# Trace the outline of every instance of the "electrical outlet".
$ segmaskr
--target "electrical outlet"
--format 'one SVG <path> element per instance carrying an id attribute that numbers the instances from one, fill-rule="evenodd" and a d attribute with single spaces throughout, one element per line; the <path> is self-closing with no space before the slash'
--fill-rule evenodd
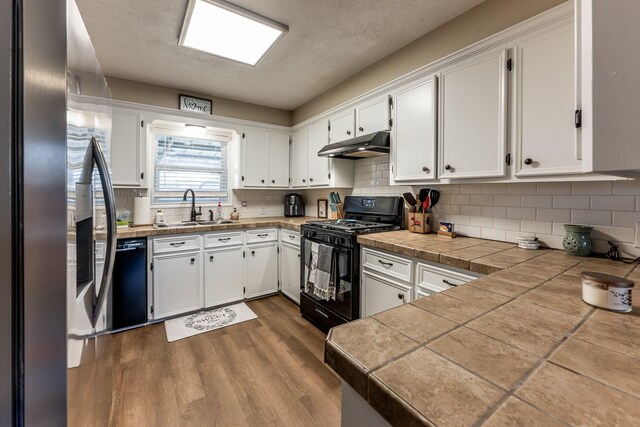
<path id="1" fill-rule="evenodd" d="M 636 248 L 640 248 L 640 222 L 636 222 L 635 232 L 634 247 Z"/>

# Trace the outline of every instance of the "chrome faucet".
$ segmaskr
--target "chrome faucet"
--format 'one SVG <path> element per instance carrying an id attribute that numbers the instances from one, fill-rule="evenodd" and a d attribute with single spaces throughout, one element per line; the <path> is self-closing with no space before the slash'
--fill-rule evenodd
<path id="1" fill-rule="evenodd" d="M 183 201 L 187 201 L 187 196 L 189 192 L 191 192 L 192 200 L 192 204 L 190 221 L 196 221 L 196 217 L 201 214 L 202 216 L 201 207 L 199 207 L 200 211 L 196 211 L 195 206 L 195 195 L 194 191 L 190 188 L 184 192 L 183 199 Z"/>

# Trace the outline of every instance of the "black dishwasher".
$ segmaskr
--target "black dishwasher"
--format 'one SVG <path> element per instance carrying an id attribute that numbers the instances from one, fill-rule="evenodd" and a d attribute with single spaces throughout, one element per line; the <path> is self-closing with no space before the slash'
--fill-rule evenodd
<path id="1" fill-rule="evenodd" d="M 119 239 L 117 244 L 112 286 L 112 330 L 126 329 L 145 324 L 147 320 L 147 298 L 146 239 Z"/>

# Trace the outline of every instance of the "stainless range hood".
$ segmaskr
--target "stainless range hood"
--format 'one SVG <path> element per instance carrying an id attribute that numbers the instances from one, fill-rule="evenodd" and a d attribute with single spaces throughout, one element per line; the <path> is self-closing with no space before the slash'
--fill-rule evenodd
<path id="1" fill-rule="evenodd" d="M 378 132 L 364 135 L 348 140 L 324 146 L 318 153 L 318 156 L 324 156 L 336 158 L 354 159 L 381 156 L 389 153 L 390 149 L 390 141 L 389 132 Z"/>

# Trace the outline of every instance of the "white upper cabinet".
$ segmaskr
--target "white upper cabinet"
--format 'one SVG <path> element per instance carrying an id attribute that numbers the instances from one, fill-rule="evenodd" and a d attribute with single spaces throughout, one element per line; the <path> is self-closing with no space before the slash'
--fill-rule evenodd
<path id="1" fill-rule="evenodd" d="M 253 128 L 248 128 L 244 130 L 242 145 L 244 165 L 241 179 L 244 187 L 268 187 L 289 188 L 289 138 L 288 134 Z"/>
<path id="2" fill-rule="evenodd" d="M 329 163 L 331 160 L 327 157 L 320 157 L 316 154 L 328 143 L 328 131 L 326 122 L 320 121 L 310 126 L 308 130 L 309 152 L 308 168 L 309 172 L 309 176 L 308 181 L 310 186 L 314 187 L 321 186 L 330 186 L 329 169 Z"/>
<path id="3" fill-rule="evenodd" d="M 391 97 L 387 95 L 374 99 L 359 105 L 356 110 L 357 119 L 356 132 L 356 136 L 359 136 L 373 133 L 381 131 L 389 131 L 391 127 Z"/>
<path id="4" fill-rule="evenodd" d="M 291 184 L 293 188 L 308 187 L 309 169 L 310 160 L 309 157 L 309 128 L 303 128 L 293 134 L 291 149 L 292 162 L 291 167 L 292 180 Z"/>
<path id="5" fill-rule="evenodd" d="M 117 108 L 113 108 L 112 119 L 111 154 L 112 181 L 114 186 L 121 187 L 144 187 L 146 184 L 144 172 L 145 168 L 145 153 L 143 141 L 144 129 L 142 125 L 141 115 L 139 111 Z"/>
<path id="6" fill-rule="evenodd" d="M 501 48 L 478 54 L 446 68 L 439 75 L 439 175 L 443 178 L 465 178 L 504 177 L 506 172 L 506 143 L 507 125 L 506 121 L 507 57 L 507 49 Z"/>
<path id="7" fill-rule="evenodd" d="M 268 185 L 272 187 L 278 187 L 289 188 L 289 154 L 290 138 L 288 134 L 269 132 L 268 141 L 269 159 L 268 157 L 269 180 Z"/>
<path id="8" fill-rule="evenodd" d="M 353 109 L 349 109 L 338 114 L 331 118 L 329 122 L 330 127 L 329 132 L 329 138 L 331 144 L 350 139 L 355 137 L 355 112 Z"/>
<path id="9" fill-rule="evenodd" d="M 391 135 L 391 149 L 393 162 L 392 173 L 392 180 L 397 183 L 418 182 L 436 178 L 436 109 L 437 77 L 431 76 L 412 83 L 398 90 L 394 96 L 394 129 Z"/>
<path id="10" fill-rule="evenodd" d="M 581 172 L 581 162 L 577 159 L 576 145 L 577 132 L 574 121 L 576 108 L 575 91 L 576 84 L 575 59 L 574 22 L 570 16 L 548 28 L 543 28 L 516 40 L 513 52 L 513 114 L 513 127 L 516 152 L 515 159 L 516 176 L 522 176 L 577 173 Z"/>
<path id="11" fill-rule="evenodd" d="M 267 187 L 268 177 L 268 132 L 265 130 L 246 128 L 243 137 L 243 142 L 244 170 L 242 178 L 245 187 Z"/>
<path id="12" fill-rule="evenodd" d="M 604 1 L 600 0 L 576 0 L 579 77 L 578 84 L 579 89 L 578 100 L 581 110 L 581 128 L 579 134 L 581 140 L 583 172 L 602 172 L 621 176 L 640 177 L 640 151 L 639 147 L 640 123 L 638 116 L 640 109 L 640 83 L 638 77 L 638 43 L 640 39 L 639 10 L 637 0 Z"/>

